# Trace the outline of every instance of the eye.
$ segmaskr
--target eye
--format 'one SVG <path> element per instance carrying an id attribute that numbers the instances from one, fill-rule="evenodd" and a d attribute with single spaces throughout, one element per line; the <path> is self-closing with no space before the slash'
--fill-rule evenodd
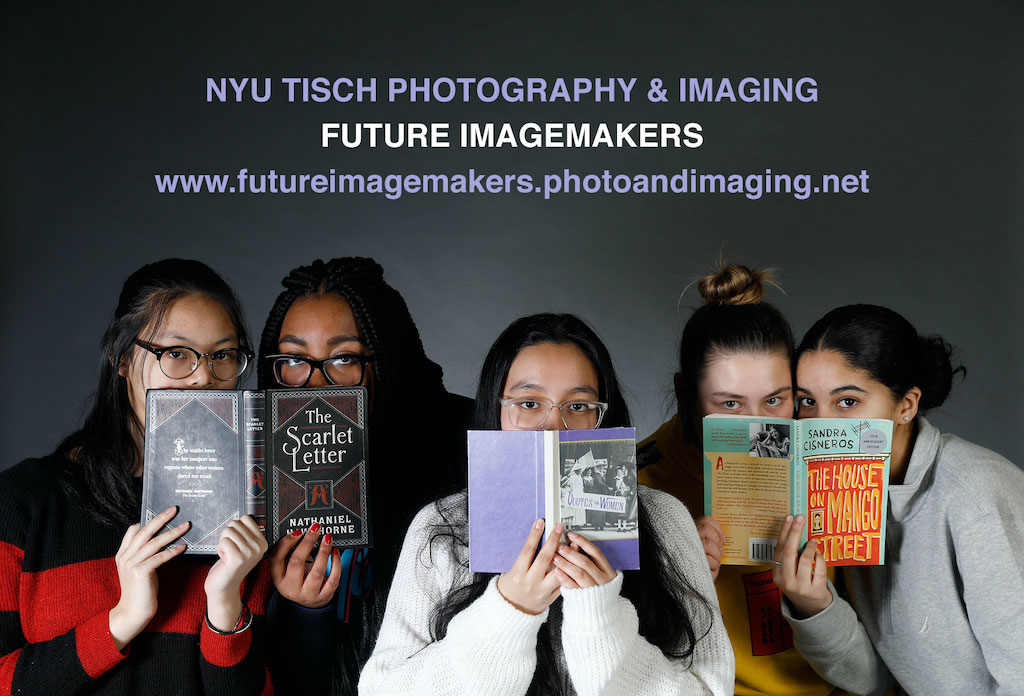
<path id="1" fill-rule="evenodd" d="M 215 352 L 212 356 L 213 361 L 230 361 L 235 360 L 236 352 L 234 349 L 226 349 Z"/>
<path id="2" fill-rule="evenodd" d="M 283 363 L 285 367 L 290 368 L 294 368 L 302 365 L 306 362 L 301 358 L 296 356 L 294 357 L 290 357 L 280 358 L 279 361 Z"/>
<path id="3" fill-rule="evenodd" d="M 189 357 L 186 351 L 179 349 L 170 349 L 165 352 L 164 356 L 169 358 L 173 360 L 188 360 Z"/>
<path id="4" fill-rule="evenodd" d="M 740 403 L 736 400 L 727 400 L 722 403 L 723 408 L 730 410 L 735 410 L 740 408 Z"/>
<path id="5" fill-rule="evenodd" d="M 335 366 L 342 367 L 348 366 L 358 362 L 358 356 L 351 354 L 340 354 L 342 355 L 333 356 L 329 359 Z"/>
<path id="6" fill-rule="evenodd" d="M 772 407 L 779 405 L 781 402 L 781 397 L 771 397 L 765 401 L 765 405 Z"/>
<path id="7" fill-rule="evenodd" d="M 569 412 L 576 413 L 584 413 L 595 408 L 594 404 L 590 402 L 572 402 L 564 405 Z"/>
<path id="8" fill-rule="evenodd" d="M 856 398 L 850 397 L 843 397 L 838 400 L 837 407 L 847 409 L 856 406 L 859 402 Z"/>
<path id="9" fill-rule="evenodd" d="M 514 405 L 521 409 L 526 410 L 535 410 L 541 407 L 538 401 L 531 400 L 525 399 L 514 402 Z"/>
<path id="10" fill-rule="evenodd" d="M 798 406 L 801 408 L 812 408 L 816 406 L 816 403 L 814 399 L 809 397 L 800 397 L 798 400 Z"/>

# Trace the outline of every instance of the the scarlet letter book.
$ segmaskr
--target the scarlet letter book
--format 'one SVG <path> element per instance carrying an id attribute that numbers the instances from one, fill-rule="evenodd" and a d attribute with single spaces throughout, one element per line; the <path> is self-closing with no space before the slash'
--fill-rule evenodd
<path id="1" fill-rule="evenodd" d="M 788 514 L 806 516 L 801 548 L 810 538 L 817 539 L 818 547 L 829 565 L 884 565 L 884 545 L 892 430 L 892 421 L 873 419 L 808 419 L 798 420 L 744 416 L 710 415 L 703 419 L 705 513 L 715 518 L 727 532 L 722 563 L 734 565 L 755 565 L 772 561 L 783 518 Z"/>
<path id="2" fill-rule="evenodd" d="M 323 532 L 333 534 L 332 545 L 340 547 L 369 546 L 372 540 L 367 508 L 366 390 L 361 387 L 334 387 L 330 388 L 256 391 L 228 390 L 149 390 L 147 395 L 142 518 L 143 525 L 171 505 L 179 505 L 179 513 L 167 527 L 191 520 L 192 526 L 183 538 L 188 547 L 184 553 L 214 554 L 223 527 L 245 514 L 252 514 L 272 544 L 295 529 L 305 529 L 318 521 Z"/>
<path id="3" fill-rule="evenodd" d="M 596 543 L 614 569 L 639 569 L 638 502 L 636 476 L 635 432 L 633 428 L 612 428 L 608 429 L 547 431 L 468 431 L 470 566 L 472 572 L 504 572 L 510 569 L 521 550 L 535 520 L 546 519 L 545 539 L 557 522 Z"/>

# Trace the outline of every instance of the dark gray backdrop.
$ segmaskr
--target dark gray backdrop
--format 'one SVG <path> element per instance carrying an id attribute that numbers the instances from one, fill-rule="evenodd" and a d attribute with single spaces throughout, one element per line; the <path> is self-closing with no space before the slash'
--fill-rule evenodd
<path id="1" fill-rule="evenodd" d="M 1018 3 L 874 5 L 737 2 L 527 5 L 421 4 L 376 11 L 339 3 L 249 3 L 226 6 L 82 6 L 53 10 L 9 2 L 2 11 L 2 316 L 5 333 L 0 468 L 48 450 L 78 422 L 98 367 L 97 345 L 124 277 L 141 264 L 171 255 L 201 258 L 229 277 L 244 299 L 256 335 L 287 269 L 318 256 L 375 256 L 412 307 L 429 354 L 443 365 L 450 389 L 471 394 L 481 358 L 496 334 L 516 316 L 543 310 L 573 310 L 591 321 L 608 343 L 628 388 L 638 430 L 646 435 L 671 412 L 669 393 L 676 341 L 687 312 L 676 303 L 693 276 L 709 268 L 723 243 L 743 262 L 780 267 L 786 294 L 774 296 L 800 331 L 836 304 L 875 302 L 901 310 L 921 331 L 943 333 L 971 372 L 934 418 L 941 426 L 1022 461 L 1012 444 L 1022 419 L 1022 242 L 1024 11 Z M 469 169 L 540 174 L 549 170 L 723 171 L 870 172 L 870 195 L 813 198 L 583 195 L 546 201 L 534 196 L 296 196 L 158 195 L 152 179 L 157 172 L 236 172 L 242 166 L 254 171 L 457 172 Z M 206 76 L 339 76 L 637 76 L 636 101 L 626 105 L 430 104 L 206 104 Z M 321 121 L 700 121 L 706 142 L 699 150 L 320 150 Z M 815 76 L 821 96 L 817 104 L 649 104 L 644 97 L 650 77 Z"/>

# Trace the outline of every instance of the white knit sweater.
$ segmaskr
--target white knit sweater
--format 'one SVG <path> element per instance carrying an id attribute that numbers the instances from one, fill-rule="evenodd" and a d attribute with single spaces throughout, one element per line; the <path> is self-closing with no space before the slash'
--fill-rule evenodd
<path id="1" fill-rule="evenodd" d="M 375 650 L 362 671 L 359 694 L 471 694 L 520 695 L 526 693 L 535 672 L 537 633 L 549 614 L 526 615 L 505 601 L 496 588 L 496 578 L 476 601 L 451 620 L 444 640 L 431 642 L 429 621 L 436 605 L 451 588 L 467 584 L 469 576 L 465 558 L 453 559 L 449 544 L 435 544 L 432 550 L 427 548 L 433 526 L 442 521 L 435 505 L 429 505 L 415 517 L 404 544 Z M 712 607 L 712 627 L 698 642 L 690 660 L 670 659 L 638 634 L 638 617 L 633 605 L 619 594 L 623 578 L 622 573 L 604 586 L 562 591 L 563 617 L 560 649 L 556 649 L 578 695 L 732 694 L 735 665 L 705 557 L 692 519 L 684 505 L 671 495 L 640 486 L 641 503 L 661 537 L 669 558 Z M 454 508 L 455 499 L 441 501 L 442 508 Z M 702 616 L 695 607 L 687 605 L 691 615 Z"/>

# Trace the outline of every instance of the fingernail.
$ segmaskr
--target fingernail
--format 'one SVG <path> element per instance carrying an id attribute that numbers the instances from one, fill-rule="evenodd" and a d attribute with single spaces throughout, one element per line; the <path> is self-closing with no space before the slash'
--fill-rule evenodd
<path id="1" fill-rule="evenodd" d="M 578 537 L 578 535 L 574 532 L 570 532 L 569 531 L 568 536 L 570 539 L 577 539 Z"/>
<path id="2" fill-rule="evenodd" d="M 188 526 L 189 526 L 190 523 L 191 522 L 187 521 L 182 523 L 177 526 L 177 529 L 182 529 Z"/>
<path id="3" fill-rule="evenodd" d="M 803 523 L 804 519 L 804 515 L 800 514 L 799 513 L 795 519 L 797 523 Z"/>
<path id="4" fill-rule="evenodd" d="M 534 528 L 539 530 L 544 528 L 544 524 L 545 524 L 543 519 L 537 519 L 534 524 Z"/>
<path id="5" fill-rule="evenodd" d="M 295 529 L 289 533 L 289 537 L 290 536 L 294 538 L 300 536 L 302 533 L 301 529 Z"/>
<path id="6" fill-rule="evenodd" d="M 320 523 L 317 522 L 312 525 L 309 529 L 310 532 L 314 534 L 319 534 L 320 529 L 321 527 Z"/>
<path id="7" fill-rule="evenodd" d="M 560 565 L 563 562 L 560 556 L 556 556 L 552 558 L 552 562 L 556 565 Z"/>
<path id="8" fill-rule="evenodd" d="M 172 512 L 176 510 L 177 506 L 173 505 L 166 510 L 165 510 L 164 514 L 167 514 Z"/>
<path id="9" fill-rule="evenodd" d="M 791 523 L 793 519 L 793 517 L 791 514 L 787 514 L 785 518 L 785 522 L 787 523 Z"/>
<path id="10" fill-rule="evenodd" d="M 331 533 L 326 533 L 322 541 L 323 544 L 329 547 L 330 546 L 332 542 L 332 538 L 333 538 Z"/>
<path id="11" fill-rule="evenodd" d="M 557 534 L 561 534 L 564 530 L 564 526 L 562 523 L 558 523 L 555 525 L 554 532 Z"/>

